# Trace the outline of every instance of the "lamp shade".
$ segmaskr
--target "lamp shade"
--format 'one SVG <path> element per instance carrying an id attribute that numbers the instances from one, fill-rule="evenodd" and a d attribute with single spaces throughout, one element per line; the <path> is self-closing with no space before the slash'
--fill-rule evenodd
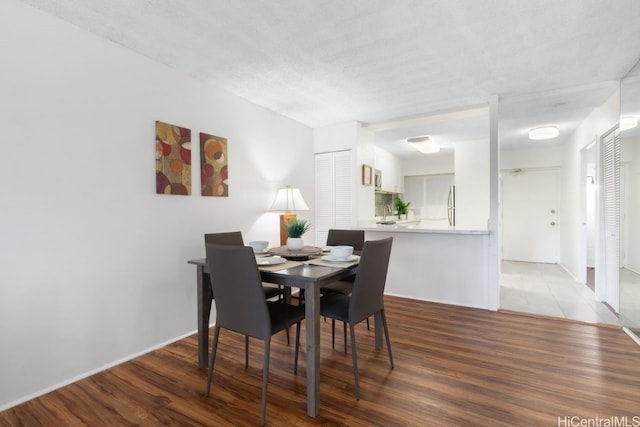
<path id="1" fill-rule="evenodd" d="M 281 211 L 288 212 L 292 211 L 309 210 L 309 208 L 302 197 L 302 196 L 298 188 L 293 188 L 288 184 L 286 188 L 280 189 L 278 191 L 275 199 L 269 211 Z"/>

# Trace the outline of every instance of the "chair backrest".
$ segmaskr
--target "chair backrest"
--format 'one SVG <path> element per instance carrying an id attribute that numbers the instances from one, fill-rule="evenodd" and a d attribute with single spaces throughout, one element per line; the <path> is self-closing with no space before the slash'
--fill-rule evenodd
<path id="1" fill-rule="evenodd" d="M 259 271 L 255 259 L 254 251 L 251 247 L 222 244 L 206 243 L 206 258 L 210 273 L 210 278 L 216 305 L 216 325 L 246 335 L 265 340 L 271 336 L 271 322 Z"/>
<path id="2" fill-rule="evenodd" d="M 240 231 L 232 231 L 234 232 L 213 233 L 209 233 L 204 235 L 205 244 L 210 243 L 225 245 L 244 246 L 242 235 Z"/>
<path id="3" fill-rule="evenodd" d="M 393 236 L 388 238 L 365 242 L 362 251 L 359 265 L 353 286 L 349 309 L 349 318 L 356 323 L 383 309 L 383 300 L 390 255 L 391 251 Z"/>
<path id="4" fill-rule="evenodd" d="M 365 234 L 364 230 L 353 230 L 333 229 L 329 229 L 328 232 L 327 242 L 327 246 L 341 246 L 339 245 L 353 246 L 355 251 L 361 251 L 363 247 L 365 240 Z"/>

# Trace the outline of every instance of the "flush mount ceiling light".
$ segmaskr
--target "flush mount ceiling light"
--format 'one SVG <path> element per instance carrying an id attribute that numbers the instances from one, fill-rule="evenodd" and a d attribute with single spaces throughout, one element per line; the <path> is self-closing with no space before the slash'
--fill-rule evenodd
<path id="1" fill-rule="evenodd" d="M 424 136 L 408 138 L 406 141 L 411 144 L 419 151 L 425 154 L 430 154 L 439 152 L 440 148 L 438 144 L 434 141 L 427 135 Z"/>
<path id="2" fill-rule="evenodd" d="M 544 127 L 534 128 L 529 131 L 529 139 L 534 140 L 544 140 L 551 139 L 555 138 L 559 136 L 559 129 L 554 126 L 546 126 Z"/>
<path id="3" fill-rule="evenodd" d="M 620 131 L 623 131 L 628 130 L 634 128 L 638 126 L 638 118 L 636 117 L 631 116 L 629 117 L 621 117 L 619 127 L 620 125 Z"/>

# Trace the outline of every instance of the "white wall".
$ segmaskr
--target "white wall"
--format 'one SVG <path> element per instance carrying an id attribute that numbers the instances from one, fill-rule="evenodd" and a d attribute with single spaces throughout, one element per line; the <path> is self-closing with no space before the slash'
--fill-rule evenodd
<path id="1" fill-rule="evenodd" d="M 535 148 L 515 150 L 504 150 L 500 152 L 500 156 L 501 170 L 538 168 L 561 167 L 563 162 L 563 150 L 562 146 L 556 146 L 546 147 L 541 142 L 541 147 Z"/>
<path id="2" fill-rule="evenodd" d="M 313 130 L 314 140 L 314 153 L 321 153 L 348 150 L 352 150 L 356 148 L 359 125 L 356 121 L 348 122 L 316 128 Z"/>
<path id="3" fill-rule="evenodd" d="M 373 183 L 369 186 L 362 185 L 362 164 L 374 165 L 375 161 L 375 153 L 374 136 L 371 130 L 359 126 L 358 132 L 356 160 L 357 158 L 355 183 L 357 190 L 357 222 L 373 220 L 375 216 L 375 187 Z"/>
<path id="4" fill-rule="evenodd" d="M 454 173 L 454 156 L 452 152 L 450 155 L 428 155 L 418 158 L 402 160 L 402 169 L 405 176 L 429 175 L 434 174 L 441 174 Z"/>
<path id="5" fill-rule="evenodd" d="M 581 152 L 585 147 L 614 126 L 618 122 L 620 113 L 620 95 L 618 89 L 602 106 L 593 110 L 571 136 L 569 141 L 563 145 L 563 162 L 561 182 L 561 200 L 559 212 L 560 232 L 560 264 L 577 280 L 583 277 L 586 266 L 586 259 L 582 259 L 586 252 L 580 245 L 585 241 L 582 237 L 583 229 L 582 220 L 584 216 L 583 207 L 585 202 L 584 189 L 585 178 L 583 173 Z M 605 271 L 596 266 L 596 271 Z"/>
<path id="6" fill-rule="evenodd" d="M 204 256 L 203 237 L 204 232 L 242 230 L 246 241 L 261 239 L 278 242 L 278 214 L 266 212 L 277 188 L 289 183 L 299 187 L 312 210 L 299 216 L 312 218 L 314 194 L 312 131 L 305 126 L 153 62 L 16 1 L 2 0 L 0 19 L 0 50 L 3 64 L 0 79 L 0 132 L 2 151 L 0 158 L 0 349 L 0 410 L 196 330 L 195 268 L 186 261 Z M 193 196 L 155 195 L 154 120 L 169 122 L 192 129 Z M 198 132 L 205 132 L 229 138 L 229 198 L 199 196 Z"/>

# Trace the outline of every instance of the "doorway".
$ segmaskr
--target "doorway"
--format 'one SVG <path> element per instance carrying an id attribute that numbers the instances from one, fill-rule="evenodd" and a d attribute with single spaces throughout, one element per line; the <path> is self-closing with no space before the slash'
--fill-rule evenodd
<path id="1" fill-rule="evenodd" d="M 584 283 L 595 293 L 596 242 L 597 230 L 596 226 L 597 194 L 597 186 L 596 179 L 597 175 L 596 160 L 596 143 L 594 141 L 582 150 L 582 168 L 585 186 L 584 185 L 583 209 L 581 221 L 583 226 L 583 232 L 581 249 L 582 253 L 582 258 L 580 261 L 582 272 L 578 280 Z"/>
<path id="2" fill-rule="evenodd" d="M 559 203 L 560 173 L 558 168 L 542 168 L 538 169 L 520 169 L 504 172 L 501 177 L 501 237 L 500 310 L 555 317 L 600 324 L 617 324 L 617 317 L 606 306 L 595 299 L 593 291 L 586 286 L 586 259 L 588 250 L 585 250 L 584 263 L 585 267 L 584 280 L 573 277 L 559 264 L 559 241 L 560 227 L 558 207 Z M 594 224 L 595 229 L 595 207 L 593 207 Z M 588 223 L 586 210 L 584 224 Z"/>
<path id="3" fill-rule="evenodd" d="M 519 169 L 504 173 L 502 179 L 502 259 L 512 261 L 557 264 L 559 254 L 558 207 L 559 173 L 557 169 L 545 169 L 525 170 Z"/>

